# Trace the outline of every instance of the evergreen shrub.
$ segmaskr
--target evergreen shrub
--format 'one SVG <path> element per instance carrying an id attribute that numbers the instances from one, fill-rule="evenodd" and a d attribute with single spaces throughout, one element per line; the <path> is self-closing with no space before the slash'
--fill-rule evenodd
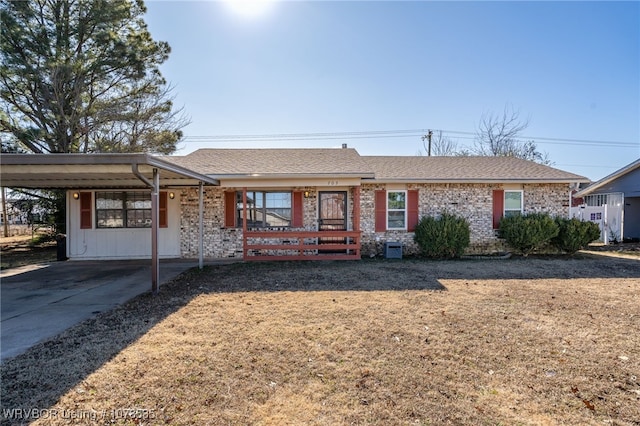
<path id="1" fill-rule="evenodd" d="M 585 221 L 581 221 L 576 218 L 569 219 L 563 218 L 556 218 L 555 221 L 559 229 L 558 235 L 551 240 L 553 246 L 562 251 L 572 254 L 585 247 L 591 242 L 600 238 L 600 231 L 599 227 L 596 223 Z"/>
<path id="2" fill-rule="evenodd" d="M 508 245 L 526 257 L 529 254 L 547 244 L 559 234 L 559 226 L 547 213 L 532 213 L 524 215 L 516 215 L 502 218 L 499 228 L 499 236 L 505 239 Z"/>
<path id="3" fill-rule="evenodd" d="M 414 240 L 418 245 L 422 255 L 429 258 L 448 259 L 461 257 L 465 249 L 470 245 L 470 230 L 469 223 L 466 219 L 447 212 L 443 212 L 437 217 L 426 216 L 422 217 L 416 227 Z"/>

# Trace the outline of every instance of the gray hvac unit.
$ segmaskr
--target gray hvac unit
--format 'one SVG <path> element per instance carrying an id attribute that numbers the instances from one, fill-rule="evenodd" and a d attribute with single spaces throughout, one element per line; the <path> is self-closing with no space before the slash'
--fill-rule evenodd
<path id="1" fill-rule="evenodd" d="M 387 259 L 402 259 L 402 242 L 386 242 L 384 246 L 384 257 Z"/>

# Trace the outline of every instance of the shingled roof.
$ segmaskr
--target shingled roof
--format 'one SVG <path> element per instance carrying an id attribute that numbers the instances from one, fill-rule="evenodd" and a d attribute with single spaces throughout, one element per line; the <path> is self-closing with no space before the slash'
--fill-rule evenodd
<path id="1" fill-rule="evenodd" d="M 182 157 L 168 157 L 175 163 L 207 175 L 219 177 L 264 176 L 319 176 L 330 175 L 372 178 L 373 174 L 370 167 L 354 148 L 338 148 L 336 149 L 201 149 Z"/>
<path id="2" fill-rule="evenodd" d="M 483 157 L 479 156 L 457 157 L 387 156 L 363 156 L 375 175 L 375 180 L 383 182 L 559 182 L 589 182 L 587 178 L 537 163 L 513 157 Z"/>
<path id="3" fill-rule="evenodd" d="M 436 183 L 449 182 L 470 183 L 495 182 L 534 183 L 555 182 L 559 183 L 590 182 L 585 177 L 540 164 L 512 157 L 481 157 L 477 156 L 461 157 L 387 156 L 362 156 L 353 148 L 336 148 L 334 149 L 201 149 L 182 157 L 165 157 L 170 161 L 199 173 L 216 178 L 249 177 L 253 178 L 268 177 L 351 176 L 377 182 L 431 182 Z"/>

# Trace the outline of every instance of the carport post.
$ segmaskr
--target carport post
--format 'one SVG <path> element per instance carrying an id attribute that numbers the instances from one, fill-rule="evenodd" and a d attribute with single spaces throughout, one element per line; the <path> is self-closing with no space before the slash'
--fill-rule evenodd
<path id="1" fill-rule="evenodd" d="M 203 200 L 204 196 L 203 183 L 201 180 L 199 183 L 199 269 L 202 270 L 203 268 L 203 222 L 204 202 Z"/>
<path id="2" fill-rule="evenodd" d="M 151 191 L 152 213 L 152 236 L 151 240 L 152 248 L 152 293 L 157 295 L 158 291 L 159 264 L 158 253 L 158 232 L 159 226 L 158 222 L 159 218 L 159 173 L 157 168 L 153 168 L 153 185 Z"/>
<path id="3" fill-rule="evenodd" d="M 159 191 L 160 183 L 159 172 L 157 168 L 153 168 L 153 177 L 151 182 L 143 175 L 139 172 L 138 165 L 135 161 L 132 165 L 132 173 L 149 187 L 151 188 L 151 231 L 152 283 L 151 289 L 153 294 L 158 294 L 158 288 L 159 266 L 158 251 L 159 205 Z"/>

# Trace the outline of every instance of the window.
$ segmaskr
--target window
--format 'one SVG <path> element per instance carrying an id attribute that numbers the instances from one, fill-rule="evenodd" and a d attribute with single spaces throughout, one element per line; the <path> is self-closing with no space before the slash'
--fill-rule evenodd
<path id="1" fill-rule="evenodd" d="M 247 227 L 290 227 L 292 219 L 292 199 L 291 192 L 275 192 L 253 191 L 247 191 Z M 242 226 L 243 220 L 243 193 L 239 190 L 236 194 L 236 223 L 238 227 Z"/>
<path id="2" fill-rule="evenodd" d="M 418 222 L 418 214 L 419 190 L 394 191 L 376 190 L 375 195 L 375 232 L 383 232 L 387 230 L 406 230 L 413 233 Z"/>
<path id="3" fill-rule="evenodd" d="M 387 191 L 387 229 L 406 229 L 406 191 Z"/>
<path id="4" fill-rule="evenodd" d="M 504 217 L 510 217 L 516 215 L 522 214 L 523 208 L 523 191 L 519 190 L 518 191 L 514 191 L 504 190 Z"/>
<path id="5" fill-rule="evenodd" d="M 132 193 L 125 193 L 126 203 L 126 211 L 125 211 L 127 223 L 126 227 L 130 228 L 151 227 L 151 194 L 143 192 L 134 192 Z"/>
<path id="6" fill-rule="evenodd" d="M 96 208 L 97 228 L 119 228 L 124 226 L 124 193 L 96 192 Z"/>
<path id="7" fill-rule="evenodd" d="M 96 220 L 97 228 L 142 228 L 151 227 L 151 194 L 148 192 L 96 192 Z"/>
<path id="8" fill-rule="evenodd" d="M 502 218 L 512 216 L 523 213 L 523 190 L 506 190 L 498 189 L 493 191 L 493 229 L 499 229 L 499 225 Z"/>
<path id="9" fill-rule="evenodd" d="M 587 206 L 602 206 L 604 205 L 621 207 L 624 201 L 624 194 L 620 192 L 616 193 L 596 194 L 587 195 L 584 197 L 584 201 Z"/>

